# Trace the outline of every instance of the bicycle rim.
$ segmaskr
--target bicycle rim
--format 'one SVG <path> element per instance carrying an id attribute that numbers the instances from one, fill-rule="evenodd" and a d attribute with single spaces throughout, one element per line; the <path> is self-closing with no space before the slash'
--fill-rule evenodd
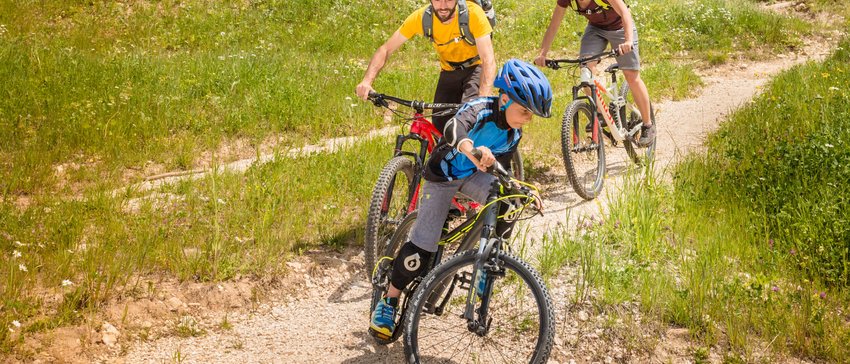
<path id="1" fill-rule="evenodd" d="M 605 171 L 604 141 L 601 132 L 597 132 L 597 141 L 592 140 L 592 131 L 585 130 L 587 125 L 591 124 L 594 128 L 598 128 L 598 124 L 592 123 L 594 113 L 588 103 L 582 100 L 575 100 L 568 107 L 563 116 L 561 134 L 562 154 L 569 182 L 578 195 L 587 200 L 597 197 L 602 190 Z"/>
<path id="2" fill-rule="evenodd" d="M 502 363 L 506 362 L 545 363 L 551 350 L 554 332 L 554 318 L 550 299 L 538 274 L 528 264 L 509 254 L 502 252 L 499 257 L 504 263 L 505 277 L 490 276 L 492 288 L 489 306 L 489 316 L 492 320 L 487 335 L 480 336 L 467 330 L 467 320 L 462 317 L 471 283 L 451 283 L 457 276 L 469 279 L 474 266 L 476 251 L 469 251 L 455 257 L 434 269 L 424 280 L 413 296 L 406 325 L 405 350 L 409 362 L 464 363 Z M 451 285 L 443 294 L 446 304 L 441 315 L 423 313 L 425 298 L 442 283 Z"/>

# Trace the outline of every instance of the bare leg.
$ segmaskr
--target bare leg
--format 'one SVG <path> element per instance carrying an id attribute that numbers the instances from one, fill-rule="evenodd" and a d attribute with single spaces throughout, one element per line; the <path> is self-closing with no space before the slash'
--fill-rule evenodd
<path id="1" fill-rule="evenodd" d="M 643 118 L 643 124 L 648 127 L 648 126 L 652 125 L 652 121 L 649 94 L 646 86 L 640 76 L 640 71 L 636 70 L 622 70 L 630 89 L 635 102 Z"/>
<path id="2" fill-rule="evenodd" d="M 389 286 L 388 290 L 385 297 L 392 298 L 396 298 L 400 296 L 401 290 L 397 288 L 390 283 Z"/>

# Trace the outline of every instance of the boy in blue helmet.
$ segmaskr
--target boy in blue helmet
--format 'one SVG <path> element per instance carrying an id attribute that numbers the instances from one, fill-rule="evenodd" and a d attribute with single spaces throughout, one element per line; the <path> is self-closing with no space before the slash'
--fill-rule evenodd
<path id="1" fill-rule="evenodd" d="M 427 273 L 425 269 L 438 247 L 438 243 L 454 194 L 460 192 L 478 202 L 484 202 L 495 177 L 485 171 L 497 160 L 504 166 L 508 166 L 521 138 L 523 126 L 531 121 L 533 114 L 546 118 L 550 117 L 552 90 L 548 80 L 537 68 L 523 61 L 512 59 L 505 63 L 494 82 L 494 86 L 500 90 L 499 96 L 477 98 L 464 104 L 447 123 L 443 131 L 443 137 L 427 161 L 417 218 L 411 231 L 410 240 L 403 245 L 394 260 L 391 284 L 385 297 L 377 303 L 371 317 L 370 332 L 386 337 L 391 336 L 395 328 L 395 318 L 399 296 L 402 290 L 416 278 Z M 511 226 L 497 226 L 497 232 L 502 236 L 509 234 Z M 473 148 L 481 151 L 481 159 L 475 158 L 472 154 Z"/>

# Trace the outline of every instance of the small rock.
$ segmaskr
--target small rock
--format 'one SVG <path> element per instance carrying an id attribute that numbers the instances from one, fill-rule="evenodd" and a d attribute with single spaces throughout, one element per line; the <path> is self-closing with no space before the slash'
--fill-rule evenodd
<path id="1" fill-rule="evenodd" d="M 101 341 L 106 345 L 110 347 L 114 346 L 117 342 L 120 333 L 114 326 L 105 321 L 101 328 L 101 335 L 102 333 Z"/>
<path id="2" fill-rule="evenodd" d="M 175 312 L 179 310 L 184 307 L 184 303 L 179 299 L 173 296 L 168 299 L 165 302 L 170 311 Z"/>
<path id="3" fill-rule="evenodd" d="M 589 317 L 587 313 L 585 311 L 581 310 L 578 314 L 578 319 L 581 321 L 587 321 Z"/>

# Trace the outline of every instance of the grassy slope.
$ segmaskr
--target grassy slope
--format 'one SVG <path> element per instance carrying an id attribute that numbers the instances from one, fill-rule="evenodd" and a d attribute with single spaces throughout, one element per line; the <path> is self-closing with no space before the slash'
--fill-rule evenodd
<path id="1" fill-rule="evenodd" d="M 686 327 L 705 345 L 713 345 L 730 361 L 778 360 L 762 357 L 767 346 L 774 355 L 791 354 L 839 362 L 850 356 L 850 325 L 846 310 L 850 295 L 850 231 L 846 228 L 850 222 L 850 168 L 850 136 L 843 125 L 850 115 L 850 94 L 845 83 L 850 57 L 850 40 L 837 44 L 836 53 L 824 62 L 802 65 L 778 76 L 755 102 L 736 112 L 709 140 L 709 152 L 691 157 L 674 169 L 675 183 L 669 186 L 650 178 L 646 180 L 631 179 L 625 193 L 612 204 L 608 221 L 592 229 L 584 238 L 564 236 L 558 243 L 564 247 L 560 262 L 584 262 L 589 250 L 595 249 L 598 258 L 584 270 L 585 281 L 603 291 L 597 301 L 605 311 L 623 302 L 638 301 L 647 316 Z"/>

